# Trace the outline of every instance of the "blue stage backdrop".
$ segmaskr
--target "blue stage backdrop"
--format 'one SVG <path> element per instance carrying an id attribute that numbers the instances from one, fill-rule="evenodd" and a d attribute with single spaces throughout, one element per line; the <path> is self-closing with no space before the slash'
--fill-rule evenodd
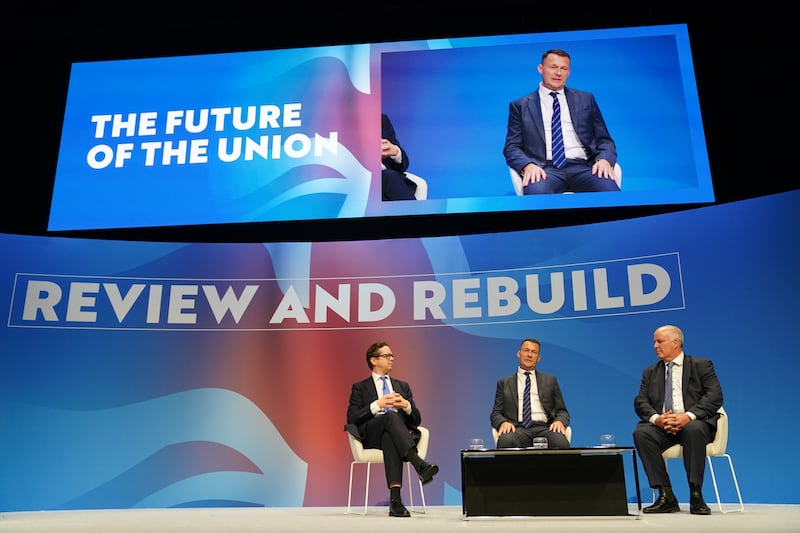
<path id="1" fill-rule="evenodd" d="M 800 503 L 798 462 L 786 459 L 785 447 L 799 436 L 793 399 L 800 363 L 794 353 L 800 289 L 800 243 L 794 233 L 800 225 L 800 191 L 745 201 L 623 221 L 553 229 L 434 238 L 312 243 L 198 244 L 130 242 L 0 235 L 0 298 L 7 319 L 0 329 L 0 506 L 1 511 L 206 506 L 345 506 L 350 453 L 343 427 L 351 383 L 369 375 L 363 354 L 370 343 L 387 339 L 396 355 L 395 376 L 409 380 L 431 436 L 429 456 L 442 470 L 426 490 L 427 504 L 460 505 L 459 451 L 475 437 L 491 440 L 489 420 L 496 380 L 515 371 L 520 339 L 534 336 L 542 341 L 541 370 L 557 374 L 572 418 L 574 446 L 596 446 L 602 433 L 614 433 L 619 445 L 632 445 L 633 403 L 643 368 L 657 360 L 652 345 L 652 330 L 663 324 L 676 324 L 686 332 L 686 353 L 714 359 L 730 417 L 730 449 L 746 503 Z M 387 497 L 381 469 L 374 469 L 370 503 L 383 502 Z M 672 461 L 672 471 L 679 498 L 688 498 L 680 461 Z M 724 502 L 736 499 L 725 468 L 717 469 Z M 627 490 L 631 501 L 636 496 L 629 468 Z M 651 497 L 642 473 L 643 498 Z M 707 478 L 706 497 L 714 496 Z"/>

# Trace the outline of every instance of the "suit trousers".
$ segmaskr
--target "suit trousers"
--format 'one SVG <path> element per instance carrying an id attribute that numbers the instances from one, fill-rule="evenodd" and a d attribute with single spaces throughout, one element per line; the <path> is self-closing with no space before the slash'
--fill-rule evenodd
<path id="1" fill-rule="evenodd" d="M 681 444 L 683 448 L 684 467 L 689 485 L 702 486 L 704 478 L 706 454 L 706 444 L 713 440 L 715 433 L 715 428 L 706 422 L 699 420 L 690 421 L 677 435 L 671 435 L 659 427 L 649 422 L 640 422 L 636 427 L 633 433 L 634 444 L 641 460 L 651 488 L 662 486 L 672 486 L 669 477 L 666 465 L 662 455 L 663 451 L 675 444 Z"/>
<path id="2" fill-rule="evenodd" d="M 582 160 L 570 159 L 564 168 L 556 169 L 549 160 L 544 167 L 547 174 L 547 179 L 534 183 L 528 184 L 523 191 L 524 195 L 537 194 L 549 194 L 569 192 L 603 192 L 620 191 L 619 187 L 614 180 L 597 177 L 591 173 L 592 162 Z"/>
<path id="3" fill-rule="evenodd" d="M 555 449 L 566 449 L 571 447 L 565 435 L 555 432 L 550 431 L 547 423 L 534 422 L 530 428 L 526 428 L 520 424 L 516 425 L 515 431 L 498 436 L 497 448 L 520 448 L 531 447 L 533 438 L 542 436 L 547 438 L 548 442 L 548 448 Z"/>
<path id="4" fill-rule="evenodd" d="M 386 475 L 387 487 L 396 482 L 402 486 L 402 470 L 404 458 L 409 449 L 416 446 L 416 441 L 400 413 L 393 411 L 389 411 L 373 418 L 364 424 L 365 436 L 363 440 L 364 446 L 370 448 L 378 448 L 382 450 L 384 457 L 384 466 Z"/>
<path id="5" fill-rule="evenodd" d="M 382 172 L 382 200 L 386 201 L 399 200 L 415 200 L 415 192 L 417 187 L 415 183 L 407 178 L 403 172 L 391 169 L 384 169 Z"/>

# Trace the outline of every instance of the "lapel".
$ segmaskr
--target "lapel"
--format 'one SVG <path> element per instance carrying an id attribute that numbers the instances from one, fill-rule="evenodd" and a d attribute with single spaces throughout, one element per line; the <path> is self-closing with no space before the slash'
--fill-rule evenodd
<path id="1" fill-rule="evenodd" d="M 519 414 L 518 409 L 518 403 L 519 393 L 517 383 L 517 374 L 515 373 L 507 378 L 507 390 L 509 394 L 509 399 L 508 403 L 513 407 L 513 413 L 515 420 L 517 419 Z"/>
<path id="2" fill-rule="evenodd" d="M 573 125 L 573 129 L 577 132 L 577 124 L 583 123 L 581 119 L 580 112 L 581 107 L 576 101 L 576 97 L 574 93 L 565 87 L 564 90 L 565 99 L 568 107 L 570 119 Z"/>
<path id="3" fill-rule="evenodd" d="M 378 396 L 376 387 L 371 375 L 362 382 L 365 389 L 365 392 L 368 400 L 367 405 L 373 401 L 377 400 Z"/>
<path id="4" fill-rule="evenodd" d="M 684 352 L 684 359 L 682 369 L 681 390 L 685 392 L 687 384 L 692 380 L 690 380 L 693 367 L 691 364 L 692 360 L 691 357 Z"/>
<path id="5" fill-rule="evenodd" d="M 528 100 L 528 108 L 534 119 L 533 123 L 535 124 L 536 130 L 542 139 L 545 139 L 544 124 L 541 108 L 541 103 L 538 89 L 533 92 Z"/>
<path id="6" fill-rule="evenodd" d="M 660 383 L 660 386 L 657 386 L 657 409 L 660 414 L 665 400 L 666 376 L 666 364 L 663 360 L 659 360 L 657 368 L 656 375 L 658 379 L 656 383 Z"/>

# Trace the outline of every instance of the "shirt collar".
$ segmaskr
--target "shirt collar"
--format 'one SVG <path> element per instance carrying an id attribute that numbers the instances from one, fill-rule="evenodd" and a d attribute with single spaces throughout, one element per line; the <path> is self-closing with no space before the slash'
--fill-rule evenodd
<path id="1" fill-rule="evenodd" d="M 540 82 L 539 86 L 539 90 L 540 98 L 549 97 L 551 92 L 555 92 L 561 95 L 564 95 L 564 87 L 563 89 L 554 91 L 544 86 L 542 82 Z"/>
<path id="2" fill-rule="evenodd" d="M 680 354 L 671 361 L 672 362 L 677 366 L 682 367 L 684 361 L 685 355 L 683 351 L 681 351 Z"/>

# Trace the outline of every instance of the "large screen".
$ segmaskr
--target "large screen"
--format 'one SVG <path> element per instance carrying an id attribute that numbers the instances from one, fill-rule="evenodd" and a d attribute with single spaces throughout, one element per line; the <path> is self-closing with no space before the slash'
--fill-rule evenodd
<path id="1" fill-rule="evenodd" d="M 685 24 L 624 28 L 357 44 L 200 55 L 76 63 L 72 66 L 48 227 L 50 231 L 427 215 L 714 202 L 714 198 L 689 41 Z M 510 102 L 538 89 L 541 54 L 552 47 L 568 50 L 572 59 L 568 87 L 592 92 L 615 143 L 623 176 L 620 192 L 518 196 L 503 154 Z M 384 201 L 381 194 L 381 113 L 389 116 L 409 162 L 409 171 L 423 178 L 428 186 L 426 200 Z"/>

